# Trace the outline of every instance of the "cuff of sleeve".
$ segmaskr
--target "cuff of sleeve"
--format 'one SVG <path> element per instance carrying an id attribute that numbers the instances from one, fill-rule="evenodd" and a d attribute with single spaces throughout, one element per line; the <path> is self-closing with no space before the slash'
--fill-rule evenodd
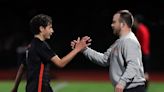
<path id="1" fill-rule="evenodd" d="M 88 51 L 86 50 L 90 48 L 89 47 L 84 48 L 81 52 L 84 53 Z"/>
<path id="2" fill-rule="evenodd" d="M 121 79 L 120 78 L 119 84 L 120 84 L 125 87 L 126 85 L 126 81 L 125 81 Z"/>

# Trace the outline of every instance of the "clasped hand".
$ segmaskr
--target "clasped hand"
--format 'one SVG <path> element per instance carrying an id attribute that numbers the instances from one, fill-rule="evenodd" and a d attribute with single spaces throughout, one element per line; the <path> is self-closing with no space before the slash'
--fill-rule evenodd
<path id="1" fill-rule="evenodd" d="M 71 41 L 71 45 L 72 49 L 77 49 L 81 51 L 82 50 L 83 50 L 90 45 L 91 45 L 91 41 L 92 41 L 90 37 L 89 36 L 85 36 L 81 38 L 80 37 L 76 38 L 78 39 L 76 40 Z"/>

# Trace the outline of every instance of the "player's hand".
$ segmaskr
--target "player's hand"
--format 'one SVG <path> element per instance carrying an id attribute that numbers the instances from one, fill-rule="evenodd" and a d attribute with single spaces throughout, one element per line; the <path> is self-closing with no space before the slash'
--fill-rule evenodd
<path id="1" fill-rule="evenodd" d="M 75 40 L 71 41 L 71 48 L 74 49 L 77 42 L 78 41 Z"/>
<path id="2" fill-rule="evenodd" d="M 117 84 L 115 88 L 115 92 L 123 92 L 124 88 L 125 87 L 120 84 Z"/>
<path id="3" fill-rule="evenodd" d="M 71 41 L 71 45 L 72 49 L 75 49 L 79 51 L 83 51 L 84 49 L 90 45 L 91 45 L 91 41 L 93 41 L 89 38 L 91 37 L 85 36 L 80 39 L 80 37 L 76 38 L 78 39 L 76 40 Z"/>
<path id="4" fill-rule="evenodd" d="M 80 41 L 80 37 L 78 37 L 77 41 L 76 39 L 75 49 L 78 51 L 82 51 L 87 47 L 92 44 L 90 43 L 91 41 L 90 37 L 86 36 L 82 37 Z"/>

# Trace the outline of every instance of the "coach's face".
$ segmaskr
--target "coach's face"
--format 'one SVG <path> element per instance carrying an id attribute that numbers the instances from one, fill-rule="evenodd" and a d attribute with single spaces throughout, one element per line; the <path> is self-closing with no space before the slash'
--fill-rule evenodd
<path id="1" fill-rule="evenodd" d="M 115 35 L 119 35 L 121 30 L 121 24 L 119 20 L 120 18 L 120 14 L 116 13 L 113 17 L 113 18 L 111 26 L 113 30 L 113 32 Z"/>

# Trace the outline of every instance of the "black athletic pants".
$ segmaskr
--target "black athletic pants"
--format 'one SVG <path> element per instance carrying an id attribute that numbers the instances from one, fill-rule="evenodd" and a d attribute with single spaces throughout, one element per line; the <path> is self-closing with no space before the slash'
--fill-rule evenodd
<path id="1" fill-rule="evenodd" d="M 143 85 L 138 86 L 133 88 L 128 89 L 124 89 L 124 91 L 122 92 L 145 92 L 145 86 Z"/>

